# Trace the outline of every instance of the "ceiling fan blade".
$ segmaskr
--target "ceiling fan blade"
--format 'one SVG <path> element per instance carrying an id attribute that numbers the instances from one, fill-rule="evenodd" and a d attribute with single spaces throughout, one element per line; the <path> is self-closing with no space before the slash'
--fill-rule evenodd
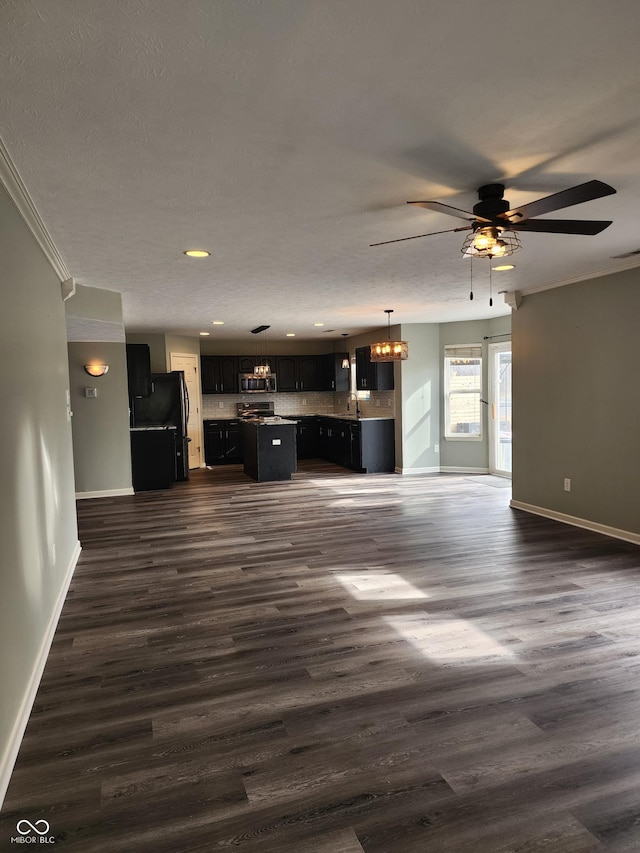
<path id="1" fill-rule="evenodd" d="M 518 231 L 525 231 L 547 233 L 586 235 L 596 235 L 613 223 L 611 221 L 548 219 L 531 219 L 521 222 L 515 221 L 511 226 L 511 230 Z"/>
<path id="2" fill-rule="evenodd" d="M 499 218 L 521 221 L 567 207 L 616 193 L 616 190 L 607 184 L 597 180 L 593 180 L 576 186 L 499 214 Z"/>
<path id="3" fill-rule="evenodd" d="M 463 226 L 458 228 L 448 229 L 441 231 L 427 233 L 404 238 L 401 238 L 370 244 L 370 247 L 374 247 L 397 242 L 401 242 L 418 238 L 437 235 L 439 234 L 455 232 L 471 230 L 472 226 Z"/>
<path id="4" fill-rule="evenodd" d="M 467 211 L 448 205 L 435 201 L 408 201 L 407 204 L 418 206 L 423 208 L 450 215 L 470 221 L 478 220 L 488 222 L 492 221 L 478 216 L 471 212 Z"/>

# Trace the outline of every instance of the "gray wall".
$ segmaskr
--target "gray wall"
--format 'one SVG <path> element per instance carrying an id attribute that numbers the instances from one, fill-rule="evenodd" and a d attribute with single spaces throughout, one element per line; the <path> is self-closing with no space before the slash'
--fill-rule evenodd
<path id="1" fill-rule="evenodd" d="M 73 445 L 76 491 L 80 497 L 84 492 L 90 497 L 102 492 L 123 493 L 132 493 L 126 361 L 125 344 L 108 342 L 73 342 L 68 344 L 69 374 L 73 420 Z M 84 371 L 84 365 L 92 361 L 102 362 L 109 365 L 109 372 L 103 377 L 92 378 Z M 97 398 L 86 398 L 84 388 L 96 388 Z"/>
<path id="2" fill-rule="evenodd" d="M 396 406 L 396 466 L 404 472 L 424 470 L 439 470 L 440 457 L 436 448 L 440 443 L 440 389 L 439 352 L 439 327 L 435 324 L 402 324 L 399 337 L 409 343 L 409 358 L 395 367 L 395 384 L 399 399 Z"/>
<path id="3" fill-rule="evenodd" d="M 525 503 L 636 534 L 640 533 L 640 473 L 638 441 L 640 430 L 640 391 L 638 345 L 640 322 L 640 270 L 631 270 L 527 296 L 513 316 L 513 398 L 514 420 L 513 467 L 513 499 Z M 564 477 L 572 479 L 571 493 L 563 490 Z"/>
<path id="4" fill-rule="evenodd" d="M 2 475 L 0 506 L 0 801 L 4 792 L 21 729 L 21 717 L 29 710 L 30 690 L 47 646 L 48 635 L 58 604 L 78 554 L 71 429 L 66 410 L 68 372 L 65 318 L 59 279 L 11 201 L 0 184 L 0 266 L 3 308 L 0 314 L 1 392 L 3 410 L 0 422 L 0 468 Z"/>

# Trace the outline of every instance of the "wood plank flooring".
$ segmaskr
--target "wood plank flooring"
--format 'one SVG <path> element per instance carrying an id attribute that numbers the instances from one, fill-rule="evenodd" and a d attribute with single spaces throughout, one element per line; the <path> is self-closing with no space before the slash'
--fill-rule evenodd
<path id="1" fill-rule="evenodd" d="M 82 551 L 0 819 L 0 850 L 15 850 L 16 822 L 46 820 L 60 850 L 82 853 L 192 853 L 233 850 L 261 853 L 473 853 L 640 851 L 640 548 L 508 508 L 510 488 L 495 488 L 491 477 L 356 475 L 331 465 L 305 461 L 292 482 L 254 484 L 235 466 L 200 472 L 168 491 L 78 503 Z"/>

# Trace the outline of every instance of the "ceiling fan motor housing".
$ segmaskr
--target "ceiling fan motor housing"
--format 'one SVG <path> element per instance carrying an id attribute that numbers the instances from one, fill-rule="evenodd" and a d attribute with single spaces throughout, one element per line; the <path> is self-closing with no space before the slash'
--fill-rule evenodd
<path id="1" fill-rule="evenodd" d="M 505 188 L 503 184 L 496 183 L 482 186 L 478 189 L 478 193 L 480 201 L 475 204 L 473 208 L 473 213 L 478 216 L 491 220 L 495 220 L 499 214 L 506 213 L 509 209 L 509 202 L 503 199 L 504 190 Z"/>

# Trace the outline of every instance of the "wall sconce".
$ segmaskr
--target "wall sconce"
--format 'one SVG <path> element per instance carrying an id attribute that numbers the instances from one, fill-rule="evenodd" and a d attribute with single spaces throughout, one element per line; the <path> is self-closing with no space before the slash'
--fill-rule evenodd
<path id="1" fill-rule="evenodd" d="M 88 364 L 84 365 L 84 369 L 86 373 L 93 377 L 99 377 L 103 376 L 107 373 L 109 369 L 109 365 L 105 364 L 99 364 L 95 363 L 93 364 Z"/>

